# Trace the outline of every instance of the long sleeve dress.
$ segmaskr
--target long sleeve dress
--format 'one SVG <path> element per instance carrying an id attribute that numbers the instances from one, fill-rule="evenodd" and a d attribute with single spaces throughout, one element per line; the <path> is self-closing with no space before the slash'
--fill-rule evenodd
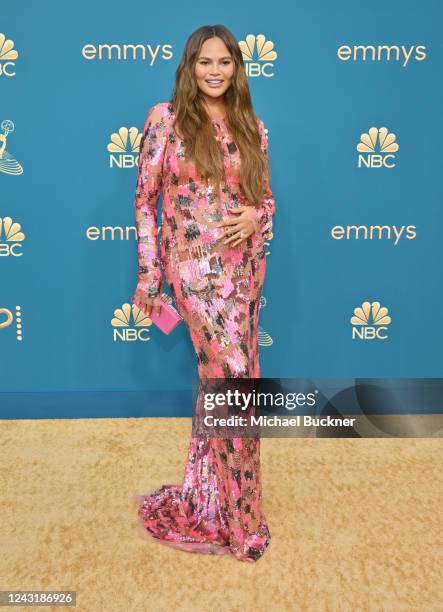
<path id="1" fill-rule="evenodd" d="M 172 129 L 174 113 L 170 102 L 155 104 L 149 111 L 141 138 L 135 201 L 135 214 L 138 237 L 138 290 L 151 298 L 161 293 L 163 284 L 160 260 L 177 309 L 188 328 L 197 359 L 199 378 L 259 378 L 258 326 L 260 298 L 266 270 L 265 241 L 272 237 L 272 226 L 275 204 L 269 181 L 261 204 L 254 212 L 257 231 L 237 246 L 223 243 L 222 229 L 212 225 L 229 216 L 229 209 L 246 204 L 239 183 L 240 154 L 224 120 L 211 120 L 216 138 L 223 150 L 226 175 L 221 187 L 221 198 L 199 178 L 194 165 L 185 160 L 183 142 Z M 257 561 L 270 543 L 270 533 L 263 513 L 260 462 L 260 438 L 191 437 L 182 485 L 167 484 L 154 491 L 135 497 L 141 531 L 164 543 L 187 551 L 214 554 L 231 554 L 241 561 Z M 160 256 L 158 250 L 157 202 L 162 192 L 162 216 Z M 268 157 L 267 139 L 262 119 L 258 119 L 263 153 Z"/>

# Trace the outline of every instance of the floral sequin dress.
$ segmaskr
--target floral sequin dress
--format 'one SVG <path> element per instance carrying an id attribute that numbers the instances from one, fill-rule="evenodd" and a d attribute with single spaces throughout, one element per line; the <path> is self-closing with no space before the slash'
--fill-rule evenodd
<path id="1" fill-rule="evenodd" d="M 172 129 L 174 113 L 170 102 L 155 104 L 149 111 L 141 138 L 135 202 L 135 212 L 138 237 L 138 290 L 152 298 L 162 292 L 161 263 L 176 306 L 188 328 L 197 358 L 199 378 L 259 378 L 258 327 L 260 298 L 266 270 L 265 241 L 272 237 L 272 226 L 275 204 L 269 181 L 260 207 L 254 209 L 258 230 L 237 246 L 223 243 L 222 229 L 212 226 L 229 215 L 229 209 L 246 204 L 239 185 L 240 154 L 224 120 L 211 120 L 215 135 L 223 151 L 226 175 L 221 187 L 221 198 L 199 178 L 194 165 L 185 161 L 183 142 Z M 188 551 L 215 554 L 233 554 L 238 560 L 254 562 L 262 556 L 270 541 L 270 533 L 263 513 L 260 461 L 260 438 L 226 438 L 191 436 L 183 484 L 166 484 L 154 491 L 135 496 L 141 530 L 165 544 Z M 158 250 L 157 202 L 161 191 L 162 195 L 162 214 L 160 256 Z M 258 119 L 262 149 L 268 157 L 267 140 L 263 123 Z"/>

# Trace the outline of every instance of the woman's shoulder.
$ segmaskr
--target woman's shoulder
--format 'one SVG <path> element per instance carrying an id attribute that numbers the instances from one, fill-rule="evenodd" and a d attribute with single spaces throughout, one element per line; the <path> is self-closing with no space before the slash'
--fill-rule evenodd
<path id="1" fill-rule="evenodd" d="M 172 104 L 168 101 L 164 102 L 159 102 L 150 107 L 148 111 L 148 115 L 152 117 L 155 120 L 159 120 L 163 118 L 168 119 L 172 118 L 173 114 L 173 109 Z"/>
<path id="2" fill-rule="evenodd" d="M 168 134 L 172 128 L 174 117 L 170 102 L 160 102 L 149 107 L 143 130 L 144 133 L 150 126 L 156 126 L 156 129 L 165 130 Z"/>

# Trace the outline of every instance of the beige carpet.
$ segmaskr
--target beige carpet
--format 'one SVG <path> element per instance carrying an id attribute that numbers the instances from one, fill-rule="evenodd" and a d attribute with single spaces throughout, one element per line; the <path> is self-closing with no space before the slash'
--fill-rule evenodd
<path id="1" fill-rule="evenodd" d="M 182 482 L 191 419 L 90 419 L 84 420 L 1 421 L 1 548 L 0 565 L 1 589 L 76 590 L 77 610 L 90 612 L 163 611 L 305 611 L 408 611 L 427 612 L 443 610 L 442 563 L 442 439 L 262 439 L 264 508 L 272 536 L 270 548 L 256 564 L 244 564 L 234 558 L 186 553 L 140 537 L 132 494 L 146 492 L 161 484 Z"/>

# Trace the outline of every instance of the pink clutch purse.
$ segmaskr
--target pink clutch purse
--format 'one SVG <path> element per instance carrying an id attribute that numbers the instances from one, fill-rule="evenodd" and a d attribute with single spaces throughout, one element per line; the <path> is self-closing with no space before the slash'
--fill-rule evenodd
<path id="1" fill-rule="evenodd" d="M 165 293 L 163 293 L 161 297 L 162 302 L 159 316 L 155 312 L 155 308 L 153 307 L 149 318 L 156 324 L 158 328 L 166 334 L 169 334 L 183 319 L 176 309 L 172 306 L 170 297 Z M 134 299 L 133 302 L 140 308 L 139 304 Z"/>

